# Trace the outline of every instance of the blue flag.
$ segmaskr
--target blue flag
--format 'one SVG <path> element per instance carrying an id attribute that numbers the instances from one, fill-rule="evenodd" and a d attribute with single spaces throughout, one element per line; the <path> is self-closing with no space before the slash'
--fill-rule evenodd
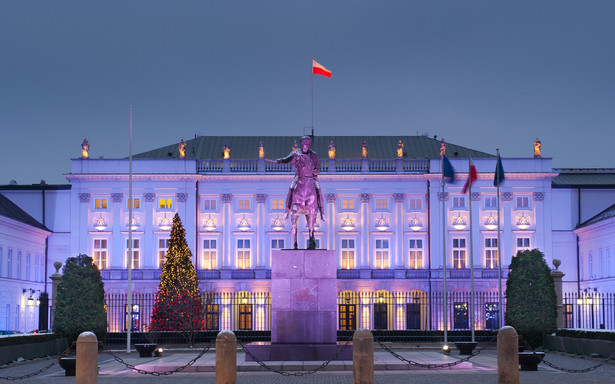
<path id="1" fill-rule="evenodd" d="M 447 157 L 444 154 L 442 157 L 442 174 L 445 179 L 452 183 L 455 179 L 455 171 Z"/>
<path id="2" fill-rule="evenodd" d="M 496 168 L 494 176 L 494 186 L 497 186 L 502 184 L 505 178 L 504 172 L 500 156 L 498 152 Z"/>

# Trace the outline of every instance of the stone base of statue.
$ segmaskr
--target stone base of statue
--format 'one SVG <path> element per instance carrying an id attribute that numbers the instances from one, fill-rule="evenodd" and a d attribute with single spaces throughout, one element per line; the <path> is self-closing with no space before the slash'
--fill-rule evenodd
<path id="1" fill-rule="evenodd" d="M 328 360 L 341 350 L 336 360 L 352 360 L 352 344 L 344 348 L 345 343 L 337 343 L 337 266 L 335 252 L 324 250 L 280 250 L 272 252 L 271 293 L 271 343 L 257 342 L 248 344 L 246 348 L 257 359 L 263 361 L 291 361 Z M 246 362 L 255 360 L 246 353 Z"/>

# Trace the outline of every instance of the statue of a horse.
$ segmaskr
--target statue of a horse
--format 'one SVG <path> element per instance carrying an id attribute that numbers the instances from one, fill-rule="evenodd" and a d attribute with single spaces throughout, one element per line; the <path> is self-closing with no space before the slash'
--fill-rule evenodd
<path id="1" fill-rule="evenodd" d="M 314 234 L 314 230 L 318 208 L 318 197 L 315 189 L 313 180 L 310 178 L 298 178 L 296 186 L 292 195 L 292 200 L 290 204 L 291 228 L 291 238 L 294 243 L 294 249 L 298 249 L 298 220 L 300 215 L 305 215 L 309 234 L 308 250 L 316 249 L 316 244 Z"/>

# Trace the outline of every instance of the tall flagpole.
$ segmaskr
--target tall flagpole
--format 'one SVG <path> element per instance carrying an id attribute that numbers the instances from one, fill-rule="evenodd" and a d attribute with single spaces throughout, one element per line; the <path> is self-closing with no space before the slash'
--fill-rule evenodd
<path id="1" fill-rule="evenodd" d="M 497 202 L 497 210 L 498 214 L 497 223 L 497 229 L 498 265 L 498 285 L 499 289 L 498 298 L 499 302 L 498 306 L 498 310 L 500 327 L 504 326 L 503 311 L 502 276 L 502 261 L 501 252 L 500 229 L 500 224 L 501 220 L 500 216 L 501 212 L 500 201 L 500 160 L 499 148 L 497 148 L 496 173 Z"/>
<path id="2" fill-rule="evenodd" d="M 312 132 L 314 129 L 314 68 L 313 70 L 314 60 L 312 55 L 311 72 L 311 101 L 312 103 L 311 108 L 312 128 Z"/>
<path id="3" fill-rule="evenodd" d="M 471 155 L 468 158 L 468 182 L 469 188 L 468 192 L 469 202 L 469 219 L 470 227 L 469 246 L 470 280 L 471 284 L 470 311 L 471 337 L 471 342 L 475 342 L 475 322 L 474 297 L 475 293 L 474 288 L 474 279 L 473 256 L 473 229 L 472 210 L 472 182 L 471 159 Z"/>
<path id="4" fill-rule="evenodd" d="M 446 267 L 447 263 L 446 250 L 446 201 L 445 192 L 444 169 L 444 156 L 442 153 L 441 155 L 442 181 L 441 179 L 442 187 L 442 228 L 443 250 L 443 309 L 444 331 L 444 345 L 447 345 L 447 332 L 448 328 L 447 309 L 447 297 L 446 274 L 447 272 Z"/>
<path id="5" fill-rule="evenodd" d="M 129 211 L 128 234 L 129 232 L 128 241 L 128 255 L 127 259 L 128 281 L 127 310 L 126 328 L 127 330 L 127 348 L 126 353 L 129 354 L 131 349 L 131 339 L 132 317 L 132 297 L 131 276 L 133 255 L 132 254 L 133 250 L 132 231 L 133 209 L 132 182 L 132 105 L 130 105 L 129 143 Z"/>

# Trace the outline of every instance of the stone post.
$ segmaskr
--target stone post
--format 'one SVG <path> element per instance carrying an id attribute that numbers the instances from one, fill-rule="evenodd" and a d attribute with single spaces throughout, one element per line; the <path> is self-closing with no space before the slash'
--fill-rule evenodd
<path id="1" fill-rule="evenodd" d="M 229 330 L 226 330 L 219 332 L 216 341 L 216 350 L 215 373 L 215 384 L 236 384 L 237 359 L 237 350 L 236 352 L 237 343 L 235 334 Z"/>
<path id="2" fill-rule="evenodd" d="M 553 259 L 553 264 L 556 269 L 551 271 L 551 275 L 554 281 L 555 291 L 556 295 L 557 317 L 556 324 L 557 328 L 564 328 L 563 307 L 563 296 L 562 281 L 565 274 L 558 269 L 562 262 L 558 259 Z"/>
<path id="3" fill-rule="evenodd" d="M 91 332 L 82 332 L 77 339 L 76 354 L 76 384 L 97 384 L 98 355 L 98 343 L 96 335 Z"/>
<path id="4" fill-rule="evenodd" d="M 53 265 L 56 270 L 50 277 L 52 281 L 52 298 L 51 296 L 52 303 L 52 307 L 50 319 L 50 323 L 53 324 L 53 317 L 55 312 L 56 306 L 56 298 L 57 294 L 58 286 L 62 278 L 62 275 L 59 270 L 63 264 L 59 261 L 55 261 Z"/>
<path id="5" fill-rule="evenodd" d="M 516 330 L 510 326 L 504 326 L 498 331 L 497 342 L 497 357 L 498 379 L 498 384 L 519 384 L 519 372 L 518 337 Z"/>
<path id="6" fill-rule="evenodd" d="M 356 331 L 353 337 L 353 384 L 374 384 L 374 359 L 373 334 L 368 330 L 363 328 Z"/>

